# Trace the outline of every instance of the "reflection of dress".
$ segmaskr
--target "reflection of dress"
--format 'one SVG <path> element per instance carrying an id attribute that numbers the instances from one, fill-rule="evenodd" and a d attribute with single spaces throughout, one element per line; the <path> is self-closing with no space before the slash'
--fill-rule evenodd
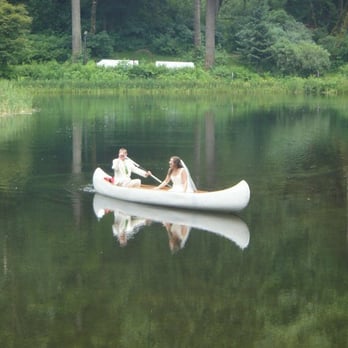
<path id="1" fill-rule="evenodd" d="M 167 230 L 169 239 L 169 245 L 172 252 L 175 252 L 181 249 L 183 249 L 188 238 L 191 229 L 189 226 L 177 224 L 168 223 L 164 223 L 165 226 Z"/>

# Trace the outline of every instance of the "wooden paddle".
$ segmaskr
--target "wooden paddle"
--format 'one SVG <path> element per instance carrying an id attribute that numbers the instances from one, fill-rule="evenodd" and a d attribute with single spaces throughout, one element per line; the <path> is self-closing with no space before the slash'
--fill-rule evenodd
<path id="1" fill-rule="evenodd" d="M 143 170 L 147 172 L 147 170 L 145 169 L 133 160 L 127 156 L 127 159 L 131 161 L 134 165 Z M 152 174 L 150 176 L 155 180 L 160 183 L 162 183 L 162 180 L 161 180 L 157 177 Z"/>

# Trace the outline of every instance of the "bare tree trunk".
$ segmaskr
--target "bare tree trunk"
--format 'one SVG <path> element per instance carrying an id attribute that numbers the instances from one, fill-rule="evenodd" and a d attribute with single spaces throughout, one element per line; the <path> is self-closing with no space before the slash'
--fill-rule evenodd
<path id="1" fill-rule="evenodd" d="M 331 32 L 334 35 L 341 34 L 339 35 L 344 36 L 348 27 L 348 1 L 346 2 L 342 0 L 339 1 L 338 10 L 338 17 L 335 25 Z"/>
<path id="2" fill-rule="evenodd" d="M 338 0 L 338 6 L 337 4 L 338 11 L 338 15 L 340 16 L 343 10 L 343 0 Z"/>
<path id="3" fill-rule="evenodd" d="M 72 58 L 73 62 L 77 61 L 82 52 L 81 28 L 80 2 L 80 0 L 72 0 L 71 5 L 72 3 Z"/>
<path id="4" fill-rule="evenodd" d="M 206 69 L 209 69 L 213 67 L 215 60 L 215 32 L 216 20 L 217 4 L 217 0 L 206 0 L 206 36 L 205 40 L 206 44 L 205 50 L 206 48 L 205 65 Z"/>
<path id="5" fill-rule="evenodd" d="M 93 35 L 97 34 L 96 33 L 96 20 L 97 4 L 97 0 L 92 0 L 91 15 L 91 24 L 90 33 Z"/>
<path id="6" fill-rule="evenodd" d="M 194 46 L 197 51 L 200 50 L 201 46 L 201 0 L 194 0 Z"/>

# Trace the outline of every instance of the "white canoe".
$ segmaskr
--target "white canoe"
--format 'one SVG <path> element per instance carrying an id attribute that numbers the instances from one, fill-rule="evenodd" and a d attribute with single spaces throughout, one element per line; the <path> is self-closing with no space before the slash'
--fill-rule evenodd
<path id="1" fill-rule="evenodd" d="M 100 168 L 96 168 L 93 177 L 93 185 L 96 192 L 110 197 L 132 202 L 185 209 L 206 211 L 227 212 L 237 212 L 243 209 L 248 205 L 250 197 L 250 190 L 246 181 L 242 180 L 237 184 L 229 188 L 222 190 L 210 192 L 201 191 L 193 193 L 183 193 L 173 192 L 166 190 L 153 190 L 155 186 L 143 185 L 139 188 L 131 188 L 118 186 L 111 183 L 107 180 L 110 176 Z"/>
<path id="2" fill-rule="evenodd" d="M 95 215 L 99 218 L 102 218 L 106 212 L 112 212 L 115 214 L 123 214 L 141 219 L 151 220 L 153 222 L 178 224 L 210 232 L 223 237 L 233 242 L 242 249 L 246 248 L 249 244 L 250 236 L 249 229 L 246 223 L 242 219 L 237 216 L 229 214 L 213 213 L 183 210 L 133 203 L 107 197 L 96 193 L 93 200 L 93 207 Z"/>

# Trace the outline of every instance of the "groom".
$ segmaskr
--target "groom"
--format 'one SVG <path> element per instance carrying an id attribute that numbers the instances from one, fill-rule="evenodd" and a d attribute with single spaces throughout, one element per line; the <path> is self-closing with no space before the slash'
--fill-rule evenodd
<path id="1" fill-rule="evenodd" d="M 112 168 L 114 171 L 114 180 L 113 182 L 115 185 L 127 187 L 141 187 L 141 179 L 131 179 L 131 174 L 132 172 L 140 176 L 145 177 L 152 175 L 150 171 L 146 171 L 141 169 L 136 166 L 133 161 L 127 158 L 127 149 L 121 147 L 119 150 L 118 158 L 114 159 L 112 163 Z"/>

